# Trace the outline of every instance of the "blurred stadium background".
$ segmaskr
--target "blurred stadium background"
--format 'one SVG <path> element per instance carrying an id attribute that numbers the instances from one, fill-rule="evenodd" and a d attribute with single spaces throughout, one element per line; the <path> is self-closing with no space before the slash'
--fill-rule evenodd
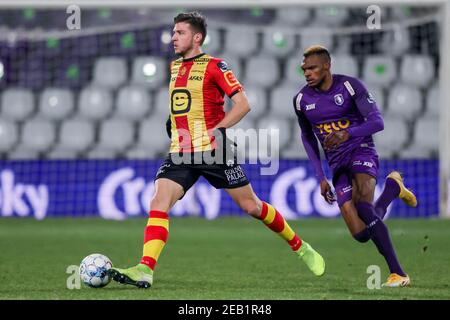
<path id="1" fill-rule="evenodd" d="M 396 202 L 390 216 L 410 217 L 449 216 L 446 204 L 449 164 L 448 106 L 441 100 L 449 89 L 448 10 L 443 1 L 426 2 L 412 1 L 381 1 L 381 30 L 371 30 L 366 27 L 369 3 L 352 1 L 331 1 L 319 6 L 310 2 L 288 1 L 277 3 L 245 1 L 190 1 L 188 8 L 177 1 L 130 2 L 119 4 L 114 1 L 90 2 L 81 0 L 81 30 L 67 30 L 67 5 L 43 1 L 34 5 L 16 0 L 12 4 L 3 3 L 0 12 L 0 180 L 0 216 L 33 216 L 39 219 L 54 216 L 99 216 L 121 220 L 130 216 L 145 216 L 153 189 L 152 180 L 169 143 L 163 126 L 168 113 L 168 62 L 175 58 L 170 43 L 173 17 L 180 11 L 198 9 L 207 16 L 209 28 L 204 50 L 208 53 L 225 59 L 246 88 L 253 110 L 238 126 L 244 128 L 280 128 L 280 170 L 276 176 L 259 176 L 261 164 L 247 166 L 248 173 L 260 197 L 271 200 L 290 219 L 302 217 L 339 216 L 336 206 L 330 207 L 321 201 L 316 182 L 299 137 L 299 130 L 292 108 L 292 97 L 305 81 L 299 67 L 302 49 L 316 43 L 327 46 L 333 54 L 332 71 L 356 76 L 362 79 L 374 95 L 385 119 L 385 130 L 374 137 L 382 160 L 378 193 L 383 184 L 382 177 L 395 167 L 403 172 L 407 182 L 417 193 L 420 205 L 415 210 Z M 227 196 L 200 181 L 171 213 L 178 216 L 190 215 L 214 218 L 220 215 L 238 215 L 242 214 Z"/>

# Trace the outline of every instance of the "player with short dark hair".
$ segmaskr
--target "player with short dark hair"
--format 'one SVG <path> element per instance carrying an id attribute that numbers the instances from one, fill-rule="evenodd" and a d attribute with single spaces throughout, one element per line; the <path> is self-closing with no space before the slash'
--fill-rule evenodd
<path id="1" fill-rule="evenodd" d="M 169 91 L 170 103 L 170 119 L 168 130 L 171 137 L 171 143 L 169 155 L 158 170 L 155 181 L 155 193 L 150 205 L 149 219 L 144 235 L 143 255 L 140 263 L 136 266 L 126 269 L 113 268 L 108 271 L 115 281 L 146 288 L 153 284 L 153 270 L 167 240 L 169 231 L 169 211 L 174 205 L 191 188 L 201 175 L 216 188 L 223 188 L 244 211 L 255 218 L 260 220 L 270 229 L 282 237 L 292 249 L 316 276 L 321 276 L 325 270 L 325 263 L 322 257 L 307 243 L 298 237 L 278 211 L 268 203 L 260 200 L 254 192 L 244 171 L 234 157 L 228 157 L 228 152 L 222 152 L 230 146 L 230 141 L 226 137 L 226 130 L 240 121 L 251 110 L 243 88 L 226 63 L 221 59 L 215 58 L 202 52 L 201 48 L 206 32 L 206 21 L 198 12 L 180 14 L 175 18 L 172 38 L 175 53 L 181 57 L 171 63 Z M 224 112 L 224 94 L 232 99 L 233 107 L 228 113 Z M 195 162 L 200 157 L 200 163 Z M 212 163 L 205 161 L 213 159 Z"/>
<path id="2" fill-rule="evenodd" d="M 356 240 L 363 243 L 371 239 L 385 259 L 390 269 L 390 275 L 384 286 L 393 287 L 410 285 L 409 276 L 405 273 L 399 263 L 386 226 L 382 221 L 388 206 L 395 198 L 399 197 L 410 206 L 417 206 L 416 196 L 404 186 L 402 176 L 396 171 L 391 172 L 386 179 L 385 189 L 373 205 L 379 162 L 372 135 L 384 129 L 384 122 L 373 97 L 358 79 L 343 75 L 331 74 L 331 60 L 329 52 L 325 47 L 316 45 L 309 48 L 304 52 L 302 67 L 307 83 L 294 97 L 294 107 L 302 133 L 301 137 L 308 156 L 314 167 L 317 177 L 320 182 L 321 194 L 329 204 L 337 200 L 342 215 L 351 233 Z M 333 174 L 332 181 L 337 195 L 334 195 L 322 169 L 317 139 L 319 140 Z"/>

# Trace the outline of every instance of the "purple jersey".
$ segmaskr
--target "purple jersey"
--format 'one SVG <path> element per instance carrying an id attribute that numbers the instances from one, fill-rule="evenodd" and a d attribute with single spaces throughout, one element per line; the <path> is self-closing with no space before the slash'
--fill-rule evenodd
<path id="1" fill-rule="evenodd" d="M 323 173 L 320 163 L 320 157 L 314 135 L 317 137 L 322 146 L 327 135 L 333 131 L 346 130 L 349 134 L 349 139 L 334 149 L 325 151 L 326 159 L 333 170 L 346 160 L 346 156 L 352 153 L 355 149 L 360 147 L 374 149 L 372 134 L 383 129 L 383 120 L 376 104 L 372 96 L 358 79 L 343 75 L 335 74 L 333 78 L 333 83 L 329 90 L 323 91 L 307 86 L 303 87 L 294 97 L 294 106 L 302 132 L 302 137 L 307 153 L 314 165 L 319 178 L 323 178 Z"/>

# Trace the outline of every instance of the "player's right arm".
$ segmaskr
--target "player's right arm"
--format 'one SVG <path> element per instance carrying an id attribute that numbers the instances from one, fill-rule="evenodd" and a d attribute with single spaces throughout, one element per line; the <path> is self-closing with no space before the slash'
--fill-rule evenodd
<path id="1" fill-rule="evenodd" d="M 330 186 L 326 178 L 321 164 L 320 153 L 317 139 L 313 131 L 311 124 L 300 109 L 300 104 L 301 96 L 299 100 L 297 95 L 296 95 L 293 102 L 294 104 L 294 109 L 297 115 L 298 121 L 301 131 L 301 137 L 304 147 L 309 159 L 312 163 L 315 170 L 316 176 L 320 183 L 321 193 L 327 203 L 331 204 L 335 199 Z"/>

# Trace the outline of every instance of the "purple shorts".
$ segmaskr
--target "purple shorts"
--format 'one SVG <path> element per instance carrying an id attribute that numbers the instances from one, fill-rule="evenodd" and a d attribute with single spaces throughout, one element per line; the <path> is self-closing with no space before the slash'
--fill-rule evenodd
<path id="1" fill-rule="evenodd" d="M 332 167 L 333 175 L 333 185 L 335 189 L 338 205 L 340 207 L 346 202 L 352 199 L 352 180 L 355 173 L 365 173 L 372 176 L 377 179 L 379 165 L 378 156 L 374 148 L 369 148 L 361 147 L 352 151 L 346 159 Z"/>

